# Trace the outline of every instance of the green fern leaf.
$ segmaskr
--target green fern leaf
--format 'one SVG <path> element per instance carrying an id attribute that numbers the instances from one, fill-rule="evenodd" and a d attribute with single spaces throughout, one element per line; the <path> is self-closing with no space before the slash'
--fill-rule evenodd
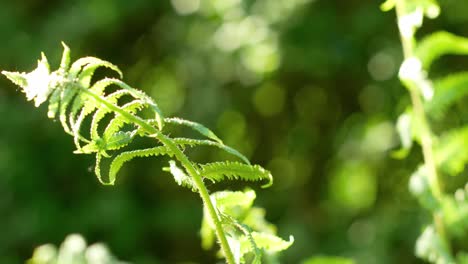
<path id="1" fill-rule="evenodd" d="M 104 61 L 100 61 L 95 63 L 89 64 L 83 67 L 82 71 L 78 77 L 79 83 L 85 87 L 89 87 L 90 83 L 95 71 L 100 67 L 105 67 L 110 68 L 114 70 L 119 73 L 120 78 L 124 77 L 123 76 L 119 69 L 114 65 L 108 62 Z"/>
<path id="2" fill-rule="evenodd" d="M 256 232 L 252 232 L 251 235 L 252 236 L 256 246 L 261 249 L 265 250 L 269 252 L 278 252 L 283 251 L 289 248 L 294 242 L 293 236 L 289 236 L 289 241 L 284 240 L 276 235 Z M 243 255 L 247 253 L 252 251 L 252 243 L 247 235 L 240 238 L 241 248 L 241 254 Z"/>
<path id="3" fill-rule="evenodd" d="M 99 109 L 101 106 L 92 98 L 88 95 L 84 94 L 80 94 L 75 100 L 76 104 L 74 104 L 71 116 L 73 116 L 75 109 L 82 109 L 77 119 L 73 123 L 73 134 L 75 139 L 74 141 L 76 146 L 78 150 L 81 148 L 79 142 L 84 138 L 80 135 L 81 125 L 85 118 L 94 111 Z M 106 78 L 97 82 L 89 89 L 95 94 L 99 96 L 104 96 L 104 90 L 109 86 L 118 83 L 119 87 L 122 82 L 118 80 L 109 78 Z M 105 133 L 104 138 L 107 140 L 119 130 L 121 126 L 125 123 L 125 119 L 116 117 L 114 120 L 120 120 L 120 122 L 118 121 L 111 122 L 111 124 L 119 124 L 115 126 L 110 126 L 114 128 L 114 129 Z M 137 101 L 133 101 L 127 104 L 129 105 L 123 107 L 123 110 L 133 114 L 138 107 L 143 107 L 143 105 Z M 111 99 L 110 103 L 112 103 L 117 99 L 114 97 L 124 95 L 121 93 L 119 93 L 110 98 Z M 127 92 L 132 93 L 132 92 L 127 90 Z M 97 119 L 101 118 L 99 115 Z M 102 97 L 105 99 L 108 97 Z M 94 130 L 94 127 L 91 129 Z"/>
<path id="4" fill-rule="evenodd" d="M 91 91 L 95 94 L 99 96 L 103 96 L 104 94 L 105 89 L 111 85 L 112 85 L 116 84 L 118 80 L 111 78 L 105 78 L 103 79 L 98 81 L 92 85 L 89 89 Z M 85 85 L 84 87 L 86 87 Z"/>
<path id="5" fill-rule="evenodd" d="M 165 119 L 156 103 L 146 94 L 131 87 L 119 79 L 107 78 L 92 82 L 95 71 L 101 67 L 106 67 L 118 73 L 122 77 L 120 70 L 114 64 L 92 57 L 79 59 L 70 65 L 70 49 L 63 43 L 64 49 L 60 66 L 58 70 L 51 72 L 47 60 L 43 54 L 36 69 L 30 73 L 18 73 L 2 72 L 11 80 L 22 87 L 28 100 L 34 100 L 36 107 L 49 99 L 48 117 L 54 118 L 58 115 L 64 130 L 73 136 L 77 149 L 75 153 L 96 154 L 95 173 L 101 184 L 110 185 L 115 183 L 117 174 L 124 164 L 136 157 L 158 156 L 162 155 L 175 156 L 183 167 L 179 168 L 175 161 L 170 161 L 167 171 L 171 172 L 178 184 L 199 191 L 204 202 L 207 206 L 202 231 L 204 245 L 212 245 L 214 241 L 214 226 L 219 230 L 218 235 L 223 248 L 229 247 L 226 242 L 234 246 L 238 261 L 247 252 L 253 252 L 255 256 L 254 263 L 260 263 L 261 257 L 260 248 L 270 251 L 278 251 L 288 247 L 292 242 L 284 241 L 272 234 L 271 230 L 263 227 L 267 225 L 262 213 L 250 214 L 255 196 L 255 192 L 251 190 L 243 192 L 220 192 L 208 197 L 208 192 L 203 183 L 204 178 L 216 183 L 226 179 L 240 179 L 250 181 L 267 181 L 266 187 L 272 184 L 272 177 L 270 173 L 258 165 L 250 165 L 248 159 L 236 150 L 227 146 L 208 128 L 198 123 L 178 118 L 169 118 Z M 185 147 L 204 146 L 217 147 L 241 159 L 245 164 L 238 162 L 216 162 L 197 166 L 181 151 Z M 171 138 L 162 131 L 165 122 L 188 127 L 201 134 L 204 139 Z M 146 149 L 117 152 L 122 148 L 128 146 L 136 136 L 154 138 L 164 145 Z M 106 158 L 111 158 L 107 179 L 101 176 L 101 161 Z M 241 219 L 259 218 L 264 219 L 254 222 L 254 226 L 268 233 L 262 234 L 243 223 Z M 82 124 L 87 124 L 91 120 L 89 134 L 83 134 Z M 220 230 L 222 224 L 229 229 L 227 238 Z M 154 116 L 147 118 L 143 110 L 153 111 Z M 104 129 L 99 130 L 106 117 L 110 118 Z M 214 215 L 217 215 L 234 221 L 221 221 Z M 120 99 L 124 96 L 131 97 L 130 101 Z M 231 259 L 230 254 L 226 254 L 227 259 Z M 206 214 L 209 208 L 210 216 Z M 242 237 L 246 238 L 244 244 Z"/>
<path id="6" fill-rule="evenodd" d="M 3 76 L 4 75 L 11 81 L 16 85 L 22 88 L 24 93 L 24 89 L 28 86 L 28 78 L 26 73 L 14 72 L 2 71 Z M 28 100 L 30 100 L 29 98 Z"/>
<path id="7" fill-rule="evenodd" d="M 56 116 L 59 110 L 60 102 L 61 90 L 59 89 L 57 89 L 53 91 L 52 94 L 49 99 L 48 112 L 47 114 L 49 118 L 54 119 Z"/>
<path id="8" fill-rule="evenodd" d="M 117 174 L 123 165 L 125 163 L 137 157 L 141 157 L 160 156 L 165 155 L 172 156 L 173 154 L 166 147 L 162 146 L 157 147 L 130 151 L 124 152 L 115 157 L 111 163 L 109 170 L 109 182 L 103 182 L 101 179 L 101 183 L 108 185 L 113 185 L 115 181 Z M 100 174 L 100 168 L 99 170 L 99 176 Z M 96 168 L 97 166 L 99 164 L 96 164 Z"/>
<path id="9" fill-rule="evenodd" d="M 104 132 L 104 138 L 108 138 L 119 131 L 120 131 L 123 126 L 128 123 L 128 120 L 123 117 L 116 115 L 108 124 Z M 142 101 L 138 100 L 134 100 L 121 107 L 124 111 L 132 114 L 136 114 L 137 111 L 140 110 L 145 107 L 145 105 Z"/>
<path id="10" fill-rule="evenodd" d="M 81 127 L 81 124 L 86 117 L 90 114 L 97 108 L 100 106 L 92 97 L 87 94 L 83 93 L 79 93 L 75 98 L 70 115 L 70 122 L 73 128 L 73 134 L 77 136 L 77 131 L 79 131 Z M 99 96 L 104 96 L 104 90 L 109 86 L 115 84 L 116 79 L 105 78 L 96 82 L 89 90 L 95 94 Z M 81 111 L 77 119 L 75 120 L 77 114 L 81 109 Z"/>
<path id="11" fill-rule="evenodd" d="M 460 37 L 450 33 L 443 31 L 433 33 L 421 40 L 415 51 L 416 55 L 421 61 L 424 69 L 428 70 L 432 66 L 433 61 L 444 55 L 449 54 L 457 54 L 464 55 L 468 54 L 468 38 Z"/>
<path id="12" fill-rule="evenodd" d="M 259 247 L 258 247 L 252 234 L 254 230 L 247 225 L 242 223 L 236 219 L 227 215 L 223 215 L 223 222 L 229 222 L 229 224 L 233 226 L 242 232 L 243 236 L 239 239 L 239 238 L 235 239 L 238 245 L 238 252 L 237 257 L 240 262 L 245 262 L 243 257 L 246 253 L 251 252 L 254 254 L 254 259 L 252 262 L 252 264 L 256 263 L 261 264 L 262 252 Z M 242 245 L 241 241 L 245 239 L 246 237 L 251 247 L 247 247 L 247 245 Z M 244 246 L 244 248 L 241 247 Z"/>
<path id="13" fill-rule="evenodd" d="M 211 146 L 219 148 L 237 157 L 247 164 L 250 165 L 250 161 L 243 155 L 238 151 L 230 147 L 220 143 L 214 141 L 208 140 L 193 139 L 187 138 L 173 138 L 174 142 L 180 146 L 184 147 L 187 146 L 192 147 L 204 145 L 207 146 Z"/>
<path id="14" fill-rule="evenodd" d="M 434 148 L 434 153 L 436 162 L 441 170 L 451 175 L 456 175 L 460 173 L 464 170 L 465 165 L 468 161 L 468 151 L 466 151 L 468 148 L 468 126 L 466 126 L 461 128 L 452 130 L 442 135 L 437 143 Z"/>
<path id="15" fill-rule="evenodd" d="M 104 148 L 105 145 L 102 139 L 99 138 L 99 139 L 94 140 L 74 151 L 75 154 L 87 154 L 98 153 L 105 157 L 109 157 L 111 155 L 107 154 L 107 153 Z"/>
<path id="16" fill-rule="evenodd" d="M 276 231 L 276 227 L 265 219 L 266 211 L 264 208 L 254 207 L 253 206 L 245 216 L 243 220 L 243 223 L 247 225 L 252 228 L 252 229 L 260 232 L 264 232 L 274 234 Z"/>
<path id="17" fill-rule="evenodd" d="M 105 107 L 100 107 L 94 114 L 91 123 L 90 131 L 91 139 L 94 140 L 100 138 L 98 130 L 98 128 L 100 121 L 108 114 L 113 112 L 109 109 Z"/>
<path id="18" fill-rule="evenodd" d="M 106 67 L 118 73 L 121 78 L 122 74 L 118 67 L 110 63 L 94 57 L 87 57 L 79 59 L 70 66 L 70 49 L 62 42 L 64 49 L 61 62 L 58 70 L 51 73 L 48 62 L 44 54 L 38 62 L 37 68 L 30 73 L 2 72 L 12 81 L 21 87 L 28 100 L 34 100 L 37 107 L 49 98 L 48 117 L 53 118 L 59 117 L 61 124 L 66 132 L 72 135 L 77 149 L 74 153 L 96 153 L 96 163 L 95 172 L 101 182 L 100 163 L 102 158 L 111 156 L 106 152 L 117 150 L 129 144 L 137 134 L 138 130 L 128 131 L 122 131 L 123 125 L 129 123 L 129 118 L 141 127 L 143 123 L 150 124 L 136 114 L 140 109 L 148 108 L 154 112 L 158 128 L 162 129 L 164 121 L 163 115 L 153 100 L 144 93 L 129 86 L 120 80 L 111 78 L 104 78 L 91 85 L 91 80 L 96 70 L 100 67 Z M 120 155 L 114 163 L 114 168 L 121 166 L 120 161 L 141 155 L 146 155 L 148 150 Z M 109 122 L 101 137 L 97 128 L 105 115 L 113 112 L 114 116 Z M 82 135 L 82 123 L 92 115 L 89 139 Z M 122 106 L 118 106 L 118 100 L 125 95 L 133 96 L 132 101 Z M 105 91 L 111 84 L 120 88 L 116 92 L 106 95 Z M 122 112 L 129 113 L 126 117 L 121 116 Z M 113 170 L 110 179 L 115 178 L 115 174 Z"/>
<path id="19" fill-rule="evenodd" d="M 98 127 L 100 122 L 105 116 L 107 114 L 112 112 L 109 108 L 105 107 L 100 107 L 94 114 L 92 119 L 90 131 L 92 141 L 93 140 L 95 140 L 99 138 Z M 116 105 L 118 100 L 118 99 L 127 94 L 128 94 L 128 92 L 124 90 L 119 90 L 105 97 L 106 100 L 110 103 Z M 107 136 L 114 134 L 119 131 L 117 130 L 115 130 Z"/>
<path id="20" fill-rule="evenodd" d="M 448 107 L 459 100 L 464 96 L 468 94 L 468 72 L 463 72 L 459 73 L 453 74 L 435 81 L 434 84 L 434 96 L 431 100 L 426 102 L 425 107 L 426 111 L 431 115 L 435 117 L 440 118 L 447 111 Z"/>
<path id="21" fill-rule="evenodd" d="M 174 179 L 179 186 L 186 187 L 192 189 L 193 192 L 196 192 L 196 189 L 193 183 L 193 182 L 192 178 L 185 173 L 184 170 L 178 167 L 175 161 L 171 160 L 169 162 L 169 167 L 167 167 L 163 168 L 164 171 L 168 171 L 169 172 L 173 175 Z"/>
<path id="22" fill-rule="evenodd" d="M 82 141 L 86 142 L 90 142 L 84 138 L 81 134 L 80 132 L 81 128 L 81 126 L 86 117 L 91 114 L 93 110 L 94 110 L 98 107 L 97 106 L 94 101 L 90 98 L 89 99 L 83 108 L 82 108 L 80 113 L 78 117 L 72 125 L 72 132 L 74 136 L 74 140 L 75 146 L 79 151 L 81 148 L 80 142 Z"/>
<path id="23" fill-rule="evenodd" d="M 213 182 L 219 182 L 226 179 L 240 179 L 248 181 L 252 181 L 267 180 L 267 184 L 266 184 L 261 187 L 265 188 L 271 186 L 273 180 L 270 172 L 257 165 L 250 165 L 234 162 L 224 161 L 226 162 L 217 162 L 200 165 L 201 169 L 201 173 L 204 178 L 212 181 Z"/>
<path id="24" fill-rule="evenodd" d="M 132 141 L 135 136 L 136 132 L 136 129 L 135 131 L 129 132 L 119 131 L 111 136 L 111 137 L 105 139 L 105 149 L 108 150 L 116 150 L 126 146 Z"/>
<path id="25" fill-rule="evenodd" d="M 76 94 L 78 94 L 78 90 L 76 89 L 64 89 L 61 91 L 60 98 L 60 110 L 59 118 L 63 128 L 64 128 L 65 132 L 71 135 L 73 135 L 72 128 L 68 125 L 67 120 L 68 119 L 72 127 L 74 122 L 72 122 L 75 116 L 72 115 L 68 118 L 67 112 L 68 109 L 70 104 L 75 98 L 75 96 L 80 96 Z M 74 111 L 78 112 L 79 108 Z"/>
<path id="26" fill-rule="evenodd" d="M 88 83 L 89 86 L 88 78 L 90 80 L 94 72 L 98 67 L 105 67 L 109 68 L 118 73 L 121 79 L 123 75 L 119 68 L 111 63 L 94 57 L 83 57 L 74 62 L 71 66 L 69 72 L 72 79 L 79 77 L 80 81 L 84 84 Z"/>
<path id="27" fill-rule="evenodd" d="M 68 46 L 63 42 L 61 42 L 62 45 L 64 50 L 63 51 L 59 70 L 64 71 L 62 72 L 66 72 L 69 70 L 70 62 L 70 50 Z"/>
<path id="28" fill-rule="evenodd" d="M 212 199 L 216 201 L 217 208 L 223 214 L 225 214 L 235 218 L 237 218 L 237 214 L 242 215 L 251 208 L 256 197 L 255 191 L 248 189 L 244 191 L 221 191 L 211 194 Z"/>
<path id="29" fill-rule="evenodd" d="M 254 261 L 251 263 L 261 263 L 262 251 L 271 254 L 284 250 L 291 246 L 293 242 L 293 237 L 286 241 L 275 235 L 275 230 L 271 230 L 271 224 L 267 223 L 262 213 L 258 214 L 260 208 L 251 207 L 257 195 L 253 190 L 247 189 L 244 191 L 222 191 L 211 194 L 211 198 L 214 202 L 219 211 L 220 216 L 224 226 L 232 227 L 236 230 L 230 230 L 228 238 L 229 243 L 233 248 L 234 256 L 240 263 L 244 263 L 244 256 L 248 253 L 253 253 Z M 202 237 L 202 244 L 205 249 L 209 249 L 213 245 L 214 227 L 209 218 L 205 208 L 201 231 Z M 251 225 L 246 221 L 249 216 L 262 219 L 247 220 L 255 225 Z M 260 225 L 254 223 L 261 223 Z M 241 232 L 234 232 L 238 230 Z M 255 212 L 251 215 L 254 210 Z"/>
<path id="30" fill-rule="evenodd" d="M 396 0 L 386 0 L 385 2 L 380 5 L 380 9 L 385 12 L 390 11 L 392 9 L 393 9 L 396 4 Z"/>
<path id="31" fill-rule="evenodd" d="M 126 146 L 131 143 L 136 134 L 136 129 L 135 131 L 129 132 L 119 131 L 110 137 L 105 139 L 101 138 L 97 138 L 91 141 L 86 145 L 73 152 L 76 154 L 84 154 L 99 153 L 105 157 L 109 157 L 106 151 L 113 150 L 117 150 L 122 148 Z"/>
<path id="32" fill-rule="evenodd" d="M 201 124 L 191 121 L 186 120 L 179 118 L 166 118 L 165 121 L 166 123 L 170 123 L 187 126 L 198 132 L 204 136 L 217 142 L 221 144 L 223 144 L 222 140 L 218 137 L 217 138 L 216 134 L 206 127 Z"/>
<path id="33" fill-rule="evenodd" d="M 95 174 L 97 177 L 99 182 L 104 185 L 113 185 L 113 182 L 109 180 L 109 182 L 105 182 L 102 178 L 101 173 L 101 164 L 100 166 L 102 155 L 100 153 L 96 153 L 96 161 L 94 170 Z M 109 177 L 110 179 L 110 176 Z"/>
<path id="34" fill-rule="evenodd" d="M 72 91 L 77 89 L 68 89 L 64 91 L 70 90 L 69 93 L 71 94 L 76 93 L 76 96 L 71 96 L 73 100 L 72 106 L 70 111 L 68 115 L 70 125 L 73 135 L 76 129 L 81 127 L 81 123 L 87 115 L 91 114 L 93 110 L 98 106 L 94 99 L 85 93 L 81 93 L 77 91 L 73 92 Z M 63 108 L 66 116 L 67 107 Z"/>
<path id="35" fill-rule="evenodd" d="M 131 87 L 122 81 L 117 79 L 110 78 L 106 78 L 101 81 L 109 82 L 109 83 L 117 86 L 124 90 L 125 90 L 136 99 L 140 99 L 141 100 L 154 112 L 156 120 L 157 120 L 159 130 L 162 130 L 164 123 L 164 119 L 163 115 L 161 111 L 157 105 L 153 100 L 153 99 L 144 93 L 132 87 Z"/>
<path id="36" fill-rule="evenodd" d="M 56 76 L 51 76 L 48 62 L 43 53 L 41 60 L 38 61 L 38 65 L 36 69 L 29 73 L 25 73 L 13 72 L 2 71 L 2 75 L 3 74 L 14 83 L 22 88 L 22 92 L 24 92 L 28 101 L 34 100 L 35 106 L 37 107 L 47 100 L 53 91 L 54 87 L 50 85 L 52 81 L 56 81 Z"/>
<path id="37" fill-rule="evenodd" d="M 241 218 L 248 213 L 251 208 L 256 197 L 255 191 L 248 189 L 244 191 L 222 191 L 216 192 L 210 195 L 216 206 L 223 222 L 228 225 L 234 225 L 238 223 L 237 219 Z M 200 232 L 202 240 L 202 247 L 206 250 L 211 249 L 214 244 L 215 228 L 205 208 Z"/>

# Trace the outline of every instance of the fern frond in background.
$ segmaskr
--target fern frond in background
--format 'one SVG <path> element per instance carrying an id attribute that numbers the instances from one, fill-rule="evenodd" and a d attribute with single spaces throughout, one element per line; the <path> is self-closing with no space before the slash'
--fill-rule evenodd
<path id="1" fill-rule="evenodd" d="M 291 236 L 287 242 L 276 236 L 276 228 L 264 219 L 264 210 L 253 206 L 256 195 L 253 190 L 245 189 L 247 190 L 234 192 L 230 191 L 224 191 L 213 193 L 210 198 L 217 204 L 224 225 L 228 226 L 235 238 L 229 241 L 237 263 L 253 263 L 257 264 L 261 263 L 262 249 L 267 253 L 282 251 L 290 247 L 295 239 Z M 211 249 L 214 245 L 214 227 L 205 209 L 201 230 L 202 246 L 206 249 Z M 267 254 L 266 258 L 269 259 L 268 263 L 276 263 L 277 261 L 273 254 Z"/>
<path id="2" fill-rule="evenodd" d="M 211 197 L 203 181 L 218 182 L 228 180 L 263 181 L 266 188 L 272 184 L 272 177 L 270 173 L 258 165 L 251 165 L 247 158 L 236 150 L 225 145 L 211 130 L 200 124 L 179 118 L 165 118 L 158 106 L 149 96 L 116 78 L 106 78 L 92 82 L 94 72 L 100 67 L 107 67 L 122 78 L 122 74 L 118 67 L 110 63 L 94 57 L 87 57 L 79 59 L 70 65 L 70 49 L 64 44 L 64 51 L 59 69 L 51 72 L 47 59 L 43 53 L 36 69 L 30 73 L 8 72 L 1 72 L 21 88 L 28 100 L 34 100 L 36 107 L 49 100 L 48 118 L 58 118 L 65 132 L 73 136 L 76 148 L 75 153 L 96 155 L 95 173 L 101 183 L 111 185 L 115 183 L 118 172 L 126 162 L 138 157 L 165 156 L 172 158 L 168 168 L 163 168 L 172 174 L 177 184 L 187 187 L 201 195 L 205 210 L 205 221 L 209 221 L 213 232 L 217 237 L 222 249 L 223 255 L 228 263 L 244 263 L 244 255 L 251 252 L 259 262 L 263 251 L 268 256 L 286 249 L 293 243 L 291 239 L 288 243 L 271 232 L 264 233 L 263 226 L 255 227 L 243 222 L 244 218 L 237 218 L 224 208 L 233 201 L 229 199 L 216 199 L 217 195 Z M 205 164 L 192 162 L 183 150 L 187 147 L 212 146 L 223 150 L 243 162 L 223 161 Z M 199 134 L 201 138 L 170 137 L 165 125 L 189 127 Z M 155 143 L 153 147 L 141 149 L 135 149 L 132 144 L 138 138 L 146 138 Z M 101 164 L 107 159 L 111 160 L 107 176 L 102 176 Z M 238 234 L 239 228 L 230 228 L 234 226 L 242 227 L 242 235 Z M 222 193 L 228 196 L 232 193 L 227 191 Z M 246 214 L 250 208 L 244 208 Z M 264 223 L 263 219 L 255 220 Z"/>
<path id="3" fill-rule="evenodd" d="M 455 73 L 432 82 L 429 77 L 429 70 L 434 62 L 442 56 L 450 54 L 463 55 L 468 55 L 468 38 L 462 37 L 446 32 L 435 32 L 418 41 L 415 36 L 416 31 L 422 26 L 423 17 L 436 18 L 439 14 L 440 8 L 435 0 L 388 0 L 382 5 L 382 9 L 387 10 L 395 8 L 397 15 L 404 56 L 404 60 L 400 68 L 399 76 L 401 81 L 410 92 L 412 106 L 400 117 L 397 125 L 404 151 L 400 150 L 398 154 L 407 154 L 413 140 L 421 145 L 424 161 L 411 176 L 409 182 L 409 188 L 411 192 L 418 200 L 421 206 L 431 213 L 432 219 L 427 223 L 417 241 L 415 249 L 416 255 L 432 263 L 467 263 L 466 249 L 457 249 L 451 245 L 453 241 L 468 234 L 468 184 L 461 186 L 453 193 L 445 189 L 444 179 L 445 175 L 458 176 L 463 172 L 468 161 L 467 149 L 468 145 L 468 131 L 466 126 L 448 129 L 437 136 L 431 126 L 443 119 L 451 106 L 461 100 L 468 92 L 468 76 L 467 72 Z"/>

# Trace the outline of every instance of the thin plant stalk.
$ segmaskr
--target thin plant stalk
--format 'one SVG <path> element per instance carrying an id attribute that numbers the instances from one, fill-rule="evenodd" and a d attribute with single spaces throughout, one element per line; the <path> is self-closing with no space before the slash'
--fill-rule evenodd
<path id="1" fill-rule="evenodd" d="M 424 162 L 427 172 L 427 179 L 430 185 L 431 191 L 437 200 L 441 202 L 443 195 L 443 191 L 440 182 L 434 157 L 433 148 L 433 144 L 431 136 L 432 132 L 428 122 L 421 98 L 420 88 L 415 85 L 411 85 L 405 84 L 409 92 L 414 114 L 421 123 L 421 145 Z M 413 31 L 411 35 L 403 34 L 400 27 L 400 35 L 404 58 L 406 60 L 414 57 L 416 40 Z M 450 243 L 447 238 L 443 221 L 440 212 L 434 212 L 433 215 L 436 231 L 448 250 L 450 252 Z M 406 0 L 397 0 L 395 8 L 398 21 L 401 21 L 406 5 Z"/>

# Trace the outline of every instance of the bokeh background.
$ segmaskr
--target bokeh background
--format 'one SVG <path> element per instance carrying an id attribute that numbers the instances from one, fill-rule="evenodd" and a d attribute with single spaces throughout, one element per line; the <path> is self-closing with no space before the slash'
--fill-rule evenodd
<path id="1" fill-rule="evenodd" d="M 295 245 L 281 255 L 281 263 L 297 263 L 313 255 L 331 255 L 353 258 L 359 263 L 421 263 L 413 255 L 414 244 L 422 226 L 430 218 L 410 195 L 407 186 L 408 178 L 421 158 L 417 147 L 406 160 L 394 160 L 390 153 L 400 146 L 393 123 L 410 101 L 396 76 L 402 56 L 394 14 L 380 12 L 380 1 L 368 0 L 331 1 L 327 0 L 172 0 L 168 1 L 140 0 L 13 1 L 1 0 L 0 5 L 0 70 L 32 71 L 41 51 L 45 52 L 53 65 L 57 65 L 61 52 L 60 40 L 71 46 L 73 58 L 91 55 L 111 61 L 123 70 L 126 82 L 145 91 L 154 97 L 165 113 L 201 122 L 211 128 L 228 144 L 240 150 L 253 161 L 271 170 L 276 182 L 269 190 L 253 186 L 258 192 L 257 205 L 266 208 L 268 220 L 276 224 L 281 237 L 295 236 Z M 198 232 L 202 216 L 201 202 L 197 195 L 175 184 L 171 175 L 161 171 L 167 160 L 151 159 L 134 161 L 124 167 L 115 187 L 100 186 L 92 171 L 93 157 L 73 154 L 73 142 L 57 123 L 47 119 L 45 106 L 35 109 L 5 77 L 0 80 L 0 263 L 23 263 L 37 246 L 49 242 L 58 244 L 70 233 L 81 233 L 91 242 L 104 241 L 120 259 L 140 263 L 215 263 L 214 252 L 201 251 Z M 426 21 L 420 35 L 440 28 L 468 37 L 468 1 L 441 0 L 442 14 L 436 21 Z M 449 58 L 440 61 L 434 71 L 447 72 L 468 67 L 467 60 Z M 217 151 L 195 153 L 196 159 L 210 159 L 224 155 Z M 225 188 L 243 188 L 243 184 L 209 185 L 210 191 Z M 460 119 L 468 110 L 460 105 L 461 116 L 452 117 Z"/>

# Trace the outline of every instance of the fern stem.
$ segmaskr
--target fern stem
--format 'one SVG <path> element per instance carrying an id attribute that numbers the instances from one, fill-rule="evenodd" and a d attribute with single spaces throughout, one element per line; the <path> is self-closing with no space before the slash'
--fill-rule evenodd
<path id="1" fill-rule="evenodd" d="M 186 170 L 188 174 L 192 177 L 194 184 L 197 189 L 204 204 L 208 211 L 210 217 L 215 226 L 216 234 L 228 264 L 235 264 L 234 256 L 229 245 L 220 219 L 216 211 L 216 209 L 211 199 L 208 191 L 199 172 L 188 158 L 171 139 L 149 124 L 139 117 L 131 114 L 116 106 L 106 101 L 105 99 L 83 87 L 79 86 L 78 88 L 93 98 L 98 102 L 124 117 L 129 121 L 139 126 L 146 132 L 153 135 L 165 146 L 170 150 Z"/>
<path id="2" fill-rule="evenodd" d="M 165 135 L 161 133 L 157 133 L 155 137 L 159 140 L 174 153 L 174 155 L 181 163 L 192 178 L 195 185 L 202 199 L 215 226 L 216 233 L 222 249 L 225 255 L 228 264 L 235 264 L 235 262 L 233 254 L 228 243 L 227 238 L 218 215 L 215 207 L 211 199 L 208 191 L 205 185 L 201 176 L 187 157 L 177 146 L 172 140 Z"/>
<path id="3" fill-rule="evenodd" d="M 410 95 L 414 113 L 421 123 L 421 146 L 423 154 L 424 163 L 428 173 L 427 176 L 431 191 L 439 203 L 443 197 L 443 193 L 438 174 L 433 151 L 432 132 L 428 122 L 421 98 L 420 89 L 414 85 L 411 85 L 403 83 L 408 88 Z M 404 58 L 405 60 L 414 57 L 416 40 L 415 41 L 414 32 L 410 35 L 404 35 L 399 26 L 400 35 Z M 436 211 L 432 213 L 436 231 L 443 242 L 448 252 L 450 252 L 450 242 L 447 238 L 443 221 L 440 212 Z M 405 13 L 406 3 L 407 0 L 397 0 L 395 8 L 396 10 L 397 20 L 400 22 Z"/>

